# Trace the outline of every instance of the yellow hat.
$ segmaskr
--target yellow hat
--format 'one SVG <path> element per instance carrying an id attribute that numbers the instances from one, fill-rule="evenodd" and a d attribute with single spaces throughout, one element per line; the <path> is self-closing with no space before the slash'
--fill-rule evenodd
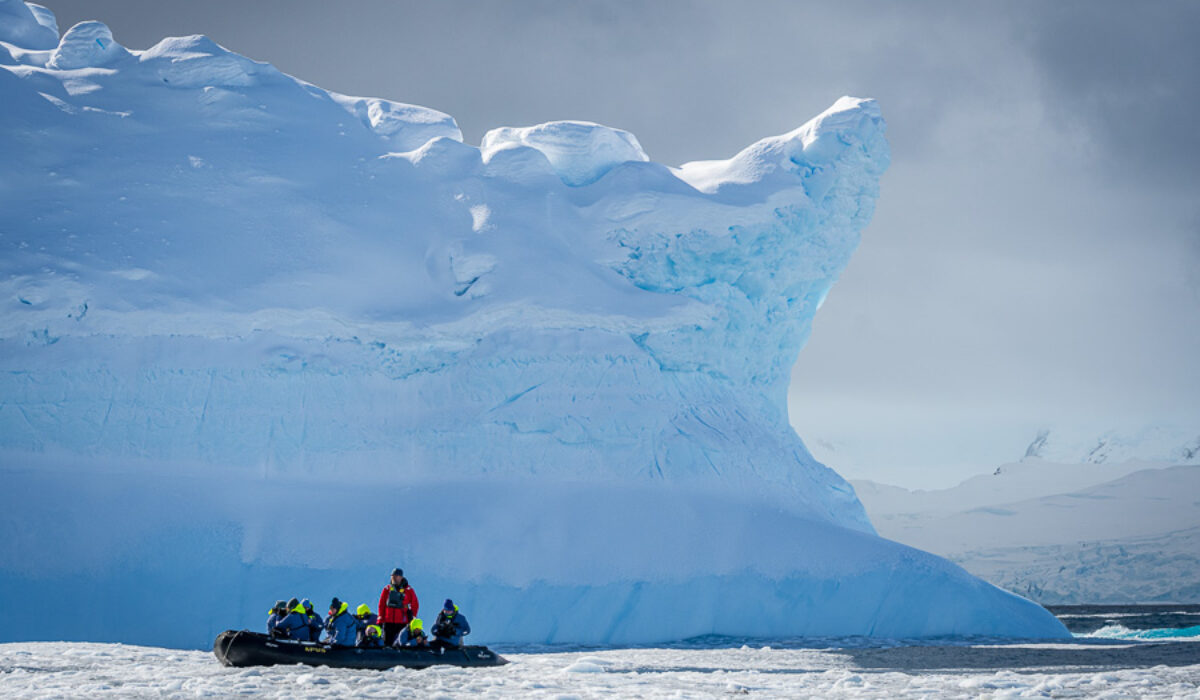
<path id="1" fill-rule="evenodd" d="M 365 615 L 370 614 L 371 610 L 367 604 L 360 604 L 357 609 L 357 615 L 361 616 Z"/>

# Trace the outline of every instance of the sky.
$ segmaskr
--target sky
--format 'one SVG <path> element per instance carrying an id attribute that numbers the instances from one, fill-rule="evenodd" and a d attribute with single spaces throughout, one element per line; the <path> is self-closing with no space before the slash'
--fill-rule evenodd
<path id="1" fill-rule="evenodd" d="M 1129 436 L 1159 424 L 1200 437 L 1200 131 L 1194 121 L 1200 110 L 1200 2 L 1035 2 L 649 2 L 296 0 L 42 0 L 57 14 L 61 31 L 84 19 L 101 19 L 127 48 L 146 49 L 165 36 L 201 33 L 238 52 L 333 91 L 424 105 L 453 114 L 471 144 L 490 128 L 568 119 L 595 121 L 634 132 L 652 159 L 668 164 L 727 157 L 764 136 L 789 132 L 846 94 L 880 100 L 894 157 L 875 216 L 855 256 L 816 318 L 812 338 L 796 362 L 789 394 L 790 420 L 816 456 L 846 476 L 924 488 L 946 486 L 1021 457 L 1040 429 L 1083 442 L 1112 429 Z"/>

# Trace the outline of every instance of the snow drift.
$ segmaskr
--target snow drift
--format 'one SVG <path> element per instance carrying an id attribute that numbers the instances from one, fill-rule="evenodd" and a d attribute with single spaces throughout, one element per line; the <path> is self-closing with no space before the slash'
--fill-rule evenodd
<path id="1" fill-rule="evenodd" d="M 667 167 L 650 161 L 632 134 L 582 121 L 489 132 L 481 149 L 464 143 L 452 118 L 427 108 L 329 93 L 198 37 L 170 38 L 145 51 L 127 50 L 99 22 L 76 25 L 52 45 L 46 10 L 0 0 L 0 148 L 6 156 L 0 190 L 0 470 L 0 610 L 9 639 L 102 639 L 203 647 L 223 627 L 259 627 L 271 602 L 294 595 L 373 602 L 390 568 L 402 565 L 428 606 L 450 595 L 469 613 L 479 641 L 649 642 L 703 634 L 1066 635 L 1043 609 L 973 578 L 947 561 L 877 538 L 847 482 L 812 458 L 786 420 L 788 374 L 817 310 L 870 220 L 888 152 L 876 103 L 845 97 L 801 129 L 754 144 L 732 159 Z"/>

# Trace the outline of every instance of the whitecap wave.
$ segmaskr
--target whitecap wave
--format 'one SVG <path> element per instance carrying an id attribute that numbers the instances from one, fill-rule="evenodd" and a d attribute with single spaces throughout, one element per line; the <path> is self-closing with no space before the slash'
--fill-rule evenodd
<path id="1" fill-rule="evenodd" d="M 1187 641 L 1200 639 L 1200 625 L 1183 628 L 1170 628 L 1132 629 L 1119 624 L 1115 625 L 1108 625 L 1091 633 L 1078 636 L 1089 638 L 1118 639 L 1131 640 L 1174 640 Z"/>

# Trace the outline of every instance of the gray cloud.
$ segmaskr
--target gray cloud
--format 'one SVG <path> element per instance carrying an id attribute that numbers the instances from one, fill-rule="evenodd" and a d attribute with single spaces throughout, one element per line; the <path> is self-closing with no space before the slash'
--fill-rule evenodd
<path id="1" fill-rule="evenodd" d="M 1098 160 L 1118 176 L 1146 178 L 1170 186 L 1183 186 L 1193 191 L 1200 171 L 1200 131 L 1195 126 L 1195 116 L 1200 110 L 1200 44 L 1197 40 L 1197 29 L 1200 25 L 1200 4 L 1186 0 L 1157 0 L 1145 3 L 1087 2 L 1074 1 L 1034 4 L 1025 23 L 1029 46 L 1043 71 L 1046 102 L 1059 117 L 1080 125 L 1097 141 Z"/>

